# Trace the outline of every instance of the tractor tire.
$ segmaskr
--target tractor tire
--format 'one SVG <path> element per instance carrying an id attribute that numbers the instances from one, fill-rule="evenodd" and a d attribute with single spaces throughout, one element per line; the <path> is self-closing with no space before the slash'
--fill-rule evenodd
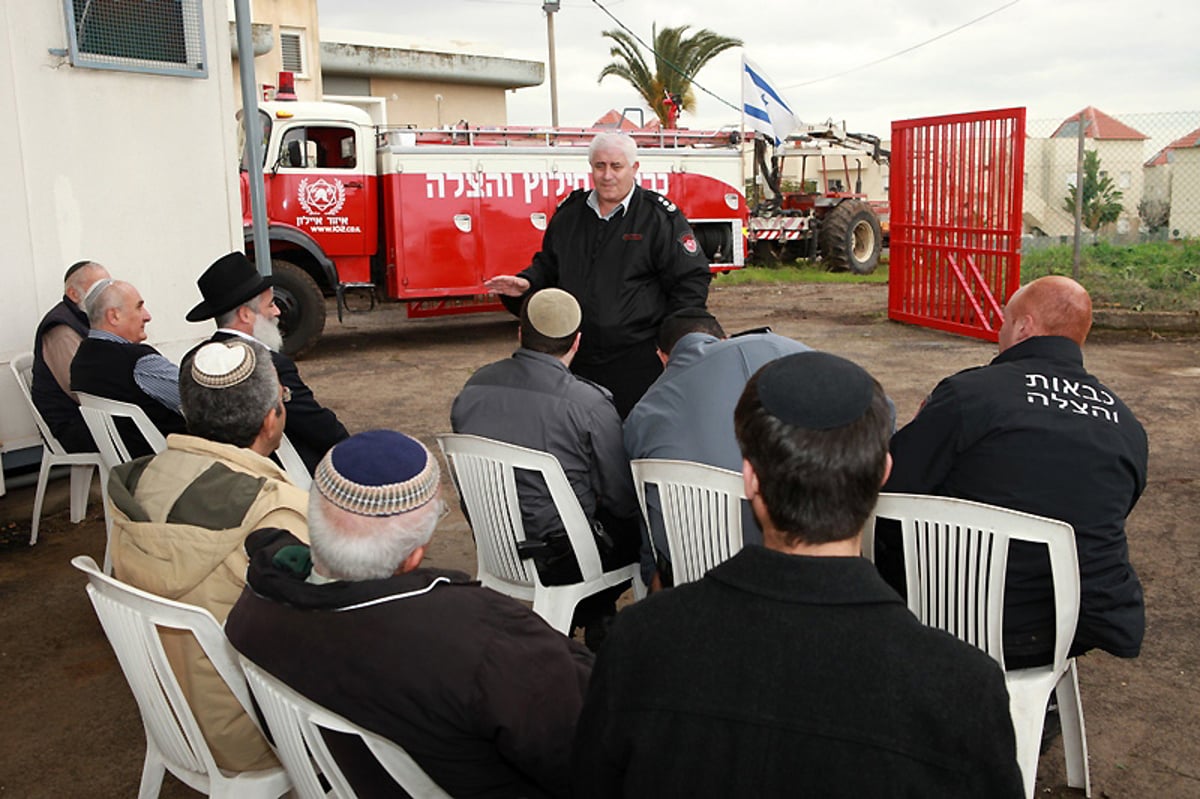
<path id="1" fill-rule="evenodd" d="M 325 299 L 315 280 L 304 270 L 288 261 L 272 259 L 275 303 L 280 311 L 279 323 L 284 342 L 283 353 L 297 359 L 313 347 L 321 337 L 325 326 Z"/>
<path id="2" fill-rule="evenodd" d="M 866 203 L 858 200 L 846 200 L 838 205 L 823 218 L 819 238 L 820 253 L 830 271 L 841 271 L 848 270 L 857 274 L 871 274 L 877 266 L 882 249 L 882 233 L 879 220 L 873 209 Z"/>

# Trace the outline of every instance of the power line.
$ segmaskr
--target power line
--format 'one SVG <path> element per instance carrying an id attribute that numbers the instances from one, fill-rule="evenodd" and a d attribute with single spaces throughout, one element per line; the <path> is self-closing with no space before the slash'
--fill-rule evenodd
<path id="1" fill-rule="evenodd" d="M 692 87 L 698 88 L 703 92 L 736 112 L 741 113 L 742 109 L 716 94 L 697 82 L 694 76 L 690 75 L 660 54 L 655 48 L 647 43 L 613 14 L 598 0 L 592 0 L 593 4 L 597 7 L 615 23 L 643 47 L 653 53 L 656 58 L 690 82 Z"/>
<path id="2" fill-rule="evenodd" d="M 1011 0 L 1011 1 L 978 17 L 924 41 L 886 56 L 852 68 L 819 78 L 803 82 L 782 86 L 783 89 L 799 88 L 850 74 L 871 67 L 916 50 L 950 35 L 979 22 L 1016 4 L 1019 0 Z"/>

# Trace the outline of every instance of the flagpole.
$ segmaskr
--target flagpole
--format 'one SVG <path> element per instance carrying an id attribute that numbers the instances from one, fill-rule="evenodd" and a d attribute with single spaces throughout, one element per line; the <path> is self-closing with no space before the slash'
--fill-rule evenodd
<path id="1" fill-rule="evenodd" d="M 741 68 L 739 78 L 741 89 L 741 106 L 739 115 L 741 150 L 741 166 L 740 173 L 742 178 L 743 190 L 745 189 L 744 171 L 744 164 L 746 153 L 746 143 L 747 143 L 745 122 L 746 93 L 745 89 L 746 63 L 744 52 L 741 59 Z M 755 156 L 754 145 L 750 145 L 750 155 L 752 163 L 752 185 L 755 197 L 755 206 L 759 204 L 758 171 L 757 159 Z"/>

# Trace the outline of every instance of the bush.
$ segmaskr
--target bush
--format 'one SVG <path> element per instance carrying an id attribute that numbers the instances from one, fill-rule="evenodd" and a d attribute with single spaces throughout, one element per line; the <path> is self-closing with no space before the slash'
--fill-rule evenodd
<path id="1" fill-rule="evenodd" d="M 1102 242 L 1084 247 L 1081 252 L 1080 282 L 1089 290 L 1095 306 L 1150 310 L 1200 310 L 1200 241 L 1184 240 L 1167 242 L 1154 242 L 1128 246 L 1118 246 Z M 1073 250 L 1070 244 L 1044 248 L 1022 256 L 1022 283 L 1050 274 L 1072 275 Z"/>

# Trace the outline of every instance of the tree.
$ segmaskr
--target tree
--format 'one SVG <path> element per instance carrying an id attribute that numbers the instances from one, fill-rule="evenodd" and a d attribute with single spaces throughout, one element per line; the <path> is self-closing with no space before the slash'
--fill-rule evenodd
<path id="1" fill-rule="evenodd" d="M 725 50 L 743 45 L 742 40 L 723 36 L 707 29 L 701 29 L 690 37 L 684 36 L 691 26 L 667 27 L 659 32 L 655 24 L 652 28 L 654 67 L 653 73 L 643 55 L 642 47 L 631 34 L 623 30 L 608 30 L 601 35 L 614 41 L 609 54 L 616 59 L 601 70 L 598 82 L 611 75 L 626 79 L 642 97 L 664 125 L 668 125 L 668 115 L 664 100 L 668 94 L 676 96 L 679 111 L 694 111 L 696 102 L 692 87 L 693 78 L 706 63 Z"/>
<path id="2" fill-rule="evenodd" d="M 1082 188 L 1082 212 L 1081 217 L 1083 226 L 1095 233 L 1103 226 L 1116 221 L 1124 210 L 1121 201 L 1124 194 L 1115 188 L 1112 178 L 1100 172 L 1100 160 L 1096 150 L 1088 150 L 1084 154 Z M 1077 191 L 1080 182 L 1077 177 L 1076 184 L 1068 187 L 1068 193 L 1064 200 L 1064 210 L 1074 217 Z"/>

